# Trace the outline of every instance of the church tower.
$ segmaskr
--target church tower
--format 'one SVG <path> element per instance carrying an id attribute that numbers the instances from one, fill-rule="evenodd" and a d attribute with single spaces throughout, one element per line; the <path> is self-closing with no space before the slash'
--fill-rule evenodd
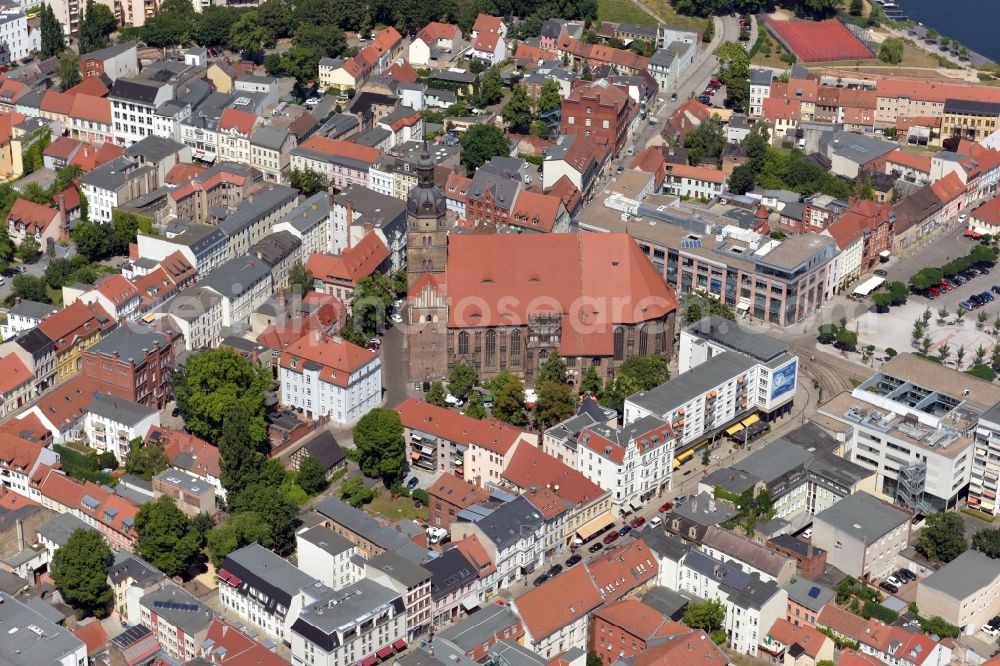
<path id="1" fill-rule="evenodd" d="M 444 195 L 434 183 L 434 163 L 427 151 L 425 143 L 424 151 L 417 162 L 417 185 L 410 191 L 407 201 L 407 263 L 408 283 L 411 287 L 423 273 L 445 273 L 447 257 L 447 222 L 446 217 L 447 205 Z"/>

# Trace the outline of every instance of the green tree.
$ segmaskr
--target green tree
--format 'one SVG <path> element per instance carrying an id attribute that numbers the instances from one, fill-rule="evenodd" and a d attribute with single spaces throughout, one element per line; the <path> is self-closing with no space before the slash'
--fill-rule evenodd
<path id="1" fill-rule="evenodd" d="M 359 507 L 374 500 L 375 493 L 364 484 L 363 480 L 359 477 L 355 477 L 342 483 L 340 490 L 340 498 L 352 506 Z"/>
<path id="2" fill-rule="evenodd" d="M 917 617 L 922 631 L 927 634 L 933 634 L 943 638 L 958 638 L 961 633 L 961 629 L 957 626 L 953 625 L 940 616 L 936 615 L 929 618 Z"/>
<path id="3" fill-rule="evenodd" d="M 727 95 L 726 96 L 726 103 L 727 107 L 738 110 L 747 108 L 749 101 L 750 86 L 748 78 L 730 78 L 725 81 Z"/>
<path id="4" fill-rule="evenodd" d="M 689 603 L 683 614 L 683 623 L 692 628 L 709 632 L 716 631 L 722 628 L 725 617 L 725 609 L 721 601 L 717 600 Z"/>
<path id="5" fill-rule="evenodd" d="M 763 169 L 767 159 L 770 146 L 768 130 L 764 123 L 756 122 L 742 143 L 749 160 L 748 164 L 755 173 Z"/>
<path id="6" fill-rule="evenodd" d="M 850 15 L 859 17 L 863 15 L 863 0 L 851 0 L 849 11 Z"/>
<path id="7" fill-rule="evenodd" d="M 486 411 L 483 400 L 482 395 L 479 391 L 474 391 L 469 394 L 468 400 L 462 411 L 467 416 L 477 419 L 483 419 L 486 415 Z"/>
<path id="8" fill-rule="evenodd" d="M 51 303 L 46 287 L 46 283 L 42 278 L 26 274 L 20 274 L 12 277 L 12 292 L 15 297 L 25 300 L 32 300 L 44 303 Z"/>
<path id="9" fill-rule="evenodd" d="M 209 513 L 202 511 L 195 515 L 191 520 L 190 526 L 192 531 L 197 536 L 199 544 L 199 548 L 205 545 L 208 532 L 216 526 L 215 520 Z"/>
<path id="10" fill-rule="evenodd" d="M 54 11 L 48 3 L 42 5 L 40 13 L 40 23 L 41 41 L 40 58 L 47 59 L 57 55 L 65 48 L 63 27 L 56 17 Z"/>
<path id="11" fill-rule="evenodd" d="M 84 14 L 79 25 L 78 40 L 79 54 L 86 54 L 105 48 L 110 45 L 109 37 L 115 30 L 117 26 L 116 20 L 110 8 L 93 0 L 88 0 Z"/>
<path id="12" fill-rule="evenodd" d="M 872 302 L 876 308 L 876 312 L 887 312 L 892 301 L 890 293 L 885 292 L 876 292 L 871 297 Z"/>
<path id="13" fill-rule="evenodd" d="M 286 498 L 279 487 L 259 483 L 250 486 L 238 494 L 231 504 L 233 513 L 253 512 L 265 517 L 270 524 L 272 541 L 271 548 L 279 554 L 286 555 L 294 550 L 295 542 L 295 530 L 297 523 L 298 505 Z"/>
<path id="14" fill-rule="evenodd" d="M 642 357 L 634 356 L 626 359 L 619 371 L 619 375 L 634 382 L 637 387 L 636 391 L 648 391 L 670 380 L 669 363 L 665 356 L 658 354 L 653 354 Z"/>
<path id="15" fill-rule="evenodd" d="M 939 512 L 928 515 L 925 526 L 921 531 L 916 546 L 917 550 L 932 561 L 949 562 L 969 548 L 964 536 L 964 526 L 961 518 L 958 514 L 950 512 Z"/>
<path id="16" fill-rule="evenodd" d="M 971 546 L 972 548 L 985 554 L 994 559 L 1000 558 L 1000 528 L 994 528 L 990 529 L 983 529 L 976 532 L 973 537 Z"/>
<path id="17" fill-rule="evenodd" d="M 376 408 L 364 415 L 353 429 L 354 440 L 357 450 L 359 467 L 366 476 L 381 478 L 388 482 L 398 479 L 402 475 L 405 452 L 405 444 L 403 438 L 403 430 L 397 411 L 390 409 Z"/>
<path id="18" fill-rule="evenodd" d="M 211 442 L 219 442 L 224 420 L 230 413 L 234 404 L 240 404 L 246 419 L 245 427 L 255 450 L 267 441 L 267 427 L 264 418 L 265 398 L 272 385 L 271 372 L 229 349 L 210 349 L 193 354 L 184 365 L 174 374 L 173 385 L 178 407 L 190 432 Z"/>
<path id="19" fill-rule="evenodd" d="M 718 162 L 727 141 L 718 116 L 714 115 L 702 123 L 698 128 L 688 133 L 684 139 L 684 145 L 688 152 L 688 160 L 691 165 L 698 165 L 705 162 Z"/>
<path id="20" fill-rule="evenodd" d="M 198 17 L 195 35 L 195 39 L 199 45 L 210 47 L 225 45 L 228 41 L 233 26 L 239 20 L 241 12 L 232 8 L 220 6 L 211 6 L 204 9 Z"/>
<path id="21" fill-rule="evenodd" d="M 558 82 L 553 79 L 547 79 L 540 88 L 538 96 L 536 100 L 536 114 L 542 114 L 560 108 L 562 97 L 561 89 Z"/>
<path id="22" fill-rule="evenodd" d="M 137 439 L 131 442 L 129 451 L 126 456 L 125 465 L 126 472 L 148 481 L 154 476 L 169 468 L 169 461 L 162 447 L 158 445 L 152 445 L 144 446 L 141 440 Z"/>
<path id="23" fill-rule="evenodd" d="M 245 406 L 238 401 L 232 403 L 223 422 L 218 440 L 218 446 L 220 458 L 220 480 L 231 502 L 234 496 L 250 486 L 261 481 L 266 459 L 264 452 L 266 445 L 266 439 L 262 440 L 253 436 L 249 417 Z"/>
<path id="24" fill-rule="evenodd" d="M 544 362 L 540 367 L 537 379 L 538 385 L 544 382 L 565 383 L 567 370 L 566 365 L 558 353 L 553 352 L 548 354 Z"/>
<path id="25" fill-rule="evenodd" d="M 0 263 L 8 263 L 13 259 L 15 252 L 15 246 L 8 233 L 6 226 L 0 225 Z M 9 212 L 9 207 L 8 205 L 7 212 Z"/>
<path id="26" fill-rule="evenodd" d="M 440 407 L 445 408 L 449 405 L 446 400 L 446 395 L 442 381 L 435 381 L 431 383 L 428 393 L 427 393 L 425 398 L 427 403 Z"/>
<path id="27" fill-rule="evenodd" d="M 107 582 L 108 571 L 112 557 L 109 546 L 97 530 L 80 528 L 72 533 L 66 543 L 55 552 L 49 569 L 52 579 L 67 603 L 74 609 L 79 620 L 90 615 L 104 617 L 107 613 L 108 607 L 113 597 L 113 592 Z"/>
<path id="28" fill-rule="evenodd" d="M 389 309 L 393 306 L 395 293 L 392 283 L 384 274 L 376 273 L 358 281 L 352 294 L 351 301 L 352 321 L 353 327 L 361 332 L 364 339 L 370 338 L 383 328 Z"/>
<path id="29" fill-rule="evenodd" d="M 303 195 L 307 197 L 322 191 L 327 191 L 329 188 L 329 182 L 326 176 L 312 169 L 307 168 L 305 169 L 292 169 L 289 173 L 289 182 L 292 187 L 298 189 Z"/>
<path id="30" fill-rule="evenodd" d="M 328 485 L 327 470 L 316 458 L 311 455 L 307 455 L 299 464 L 297 480 L 298 484 L 310 495 L 315 495 L 326 489 Z"/>
<path id="31" fill-rule="evenodd" d="M 836 335 L 837 346 L 841 349 L 848 351 L 855 351 L 857 346 L 858 337 L 856 333 L 845 328 L 841 328 Z"/>
<path id="32" fill-rule="evenodd" d="M 427 491 L 420 488 L 415 488 L 411 494 L 412 499 L 417 502 L 425 506 L 429 506 L 429 495 Z"/>
<path id="33" fill-rule="evenodd" d="M 461 161 L 470 174 L 494 156 L 508 156 L 510 152 L 510 141 L 499 127 L 491 124 L 476 124 L 463 133 L 460 139 L 461 147 Z"/>
<path id="34" fill-rule="evenodd" d="M 32 263 L 38 259 L 41 254 L 40 244 L 33 234 L 28 234 L 22 241 L 16 250 L 16 254 L 24 263 Z"/>
<path id="35" fill-rule="evenodd" d="M 231 515 L 225 523 L 210 530 L 206 535 L 207 549 L 213 564 L 217 569 L 222 567 L 226 557 L 231 553 L 253 543 L 269 548 L 273 547 L 272 531 L 268 519 L 257 512 L 247 511 Z"/>
<path id="36" fill-rule="evenodd" d="M 78 56 L 74 52 L 67 50 L 59 54 L 56 69 L 56 76 L 59 81 L 61 89 L 65 91 L 80 83 L 82 79 Z"/>
<path id="37" fill-rule="evenodd" d="M 756 175 L 749 163 L 735 167 L 729 178 L 728 189 L 736 194 L 744 194 L 753 189 L 756 184 Z"/>
<path id="38" fill-rule="evenodd" d="M 244 54 L 259 54 L 265 46 L 273 41 L 273 35 L 261 21 L 259 15 L 256 11 L 250 11 L 243 14 L 232 27 L 229 38 L 229 47 Z"/>
<path id="39" fill-rule="evenodd" d="M 199 536 L 191 530 L 190 522 L 183 512 L 177 507 L 173 498 L 164 495 L 142 506 L 135 517 L 135 527 L 138 537 L 136 544 L 136 553 L 169 576 L 177 576 L 185 571 L 199 548 Z"/>
<path id="40" fill-rule="evenodd" d="M 89 221 L 80 221 L 72 228 L 71 237 L 81 255 L 93 262 L 104 258 L 109 255 L 111 246 L 111 236 L 110 229 L 105 225 L 99 225 Z"/>
<path id="41" fill-rule="evenodd" d="M 496 66 L 488 68 L 481 80 L 476 102 L 476 106 L 483 107 L 497 103 L 502 99 L 504 92 L 501 69 L 500 67 Z"/>
<path id="42" fill-rule="evenodd" d="M 543 381 L 538 384 L 538 397 L 534 408 L 536 422 L 543 428 L 548 428 L 561 422 L 574 414 L 577 406 L 577 397 L 572 386 L 563 382 Z"/>
<path id="43" fill-rule="evenodd" d="M 314 51 L 318 57 L 337 57 L 343 55 L 348 47 L 345 34 L 340 28 L 327 24 L 317 24 L 303 23 L 296 27 L 293 38 L 293 44 L 297 47 Z"/>
<path id="44" fill-rule="evenodd" d="M 110 253 L 114 255 L 123 256 L 128 255 L 130 245 L 136 242 L 141 225 L 140 218 L 134 214 L 115 208 L 112 213 Z"/>
<path id="45" fill-rule="evenodd" d="M 527 85 L 522 84 L 515 85 L 502 113 L 503 120 L 508 124 L 510 131 L 518 133 L 527 133 L 533 117 L 532 108 L 532 101 L 528 93 Z"/>
<path id="46" fill-rule="evenodd" d="M 898 281 L 894 281 L 888 284 L 888 292 L 890 296 L 892 306 L 897 306 L 905 304 L 908 294 L 908 287 L 903 283 Z"/>
<path id="47" fill-rule="evenodd" d="M 879 60 L 893 65 L 897 65 L 902 61 L 904 53 L 905 45 L 901 38 L 893 37 L 889 37 L 884 40 L 880 47 L 878 55 Z"/>
<path id="48" fill-rule="evenodd" d="M 298 262 L 290 268 L 289 277 L 289 288 L 291 293 L 296 296 L 303 296 L 313 290 L 314 277 L 305 267 L 302 262 Z"/>
<path id="49" fill-rule="evenodd" d="M 545 121 L 539 120 L 533 120 L 529 127 L 529 133 L 533 136 L 543 139 L 548 139 L 551 135 L 551 130 L 549 126 Z"/>
<path id="50" fill-rule="evenodd" d="M 719 76 L 723 81 L 735 78 L 742 79 L 749 77 L 750 69 L 750 56 L 746 49 L 736 42 L 728 41 L 716 48 L 714 52 L 720 63 Z"/>
<path id="51" fill-rule="evenodd" d="M 526 425 L 527 421 L 525 410 L 525 397 L 523 383 L 519 377 L 504 369 L 488 382 L 488 388 L 493 397 L 492 413 L 494 418 L 518 427 Z"/>
<path id="52" fill-rule="evenodd" d="M 592 650 L 588 650 L 586 658 L 586 666 L 604 666 L 604 662 L 598 653 Z"/>
<path id="53" fill-rule="evenodd" d="M 451 367 L 448 378 L 448 389 L 451 394 L 455 396 L 464 398 L 470 396 L 470 393 L 478 381 L 478 374 L 474 368 L 469 364 L 464 362 L 458 362 Z"/>
<path id="54" fill-rule="evenodd" d="M 603 387 L 603 383 L 596 370 L 596 366 L 589 365 L 580 384 L 580 393 L 587 394 L 597 395 L 601 393 Z"/>

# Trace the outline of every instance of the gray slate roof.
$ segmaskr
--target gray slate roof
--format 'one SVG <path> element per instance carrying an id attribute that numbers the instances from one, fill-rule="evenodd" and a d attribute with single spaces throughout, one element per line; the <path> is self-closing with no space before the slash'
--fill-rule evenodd
<path id="1" fill-rule="evenodd" d="M 143 325 L 133 323 L 128 326 L 117 328 L 105 336 L 90 349 L 94 352 L 111 356 L 116 356 L 122 360 L 138 362 L 144 358 L 146 350 L 152 350 L 156 348 L 165 349 L 169 346 L 170 341 L 168 336 L 162 333 L 156 332 L 151 328 Z"/>
<path id="2" fill-rule="evenodd" d="M 306 199 L 288 212 L 278 223 L 288 223 L 297 230 L 304 233 L 327 218 L 330 212 L 329 195 L 325 192 L 319 192 Z"/>
<path id="3" fill-rule="evenodd" d="M 199 600 L 176 585 L 167 585 L 159 589 L 149 592 L 140 599 L 140 604 L 159 616 L 172 625 L 181 629 L 187 634 L 193 636 L 207 629 L 214 616 L 213 610 Z"/>
<path id="4" fill-rule="evenodd" d="M 803 577 L 799 576 L 791 579 L 784 587 L 788 595 L 789 599 L 817 613 L 835 596 L 833 590 L 827 587 Z"/>
<path id="5" fill-rule="evenodd" d="M 87 408 L 87 411 L 111 420 L 112 422 L 132 426 L 157 413 L 156 410 L 134 402 L 102 393 L 97 393 Z"/>
<path id="6" fill-rule="evenodd" d="M 331 555 L 337 555 L 350 549 L 355 548 L 355 544 L 339 534 L 321 525 L 318 525 L 298 533 L 298 537 L 323 550 Z"/>
<path id="7" fill-rule="evenodd" d="M 394 529 L 382 526 L 377 520 L 363 512 L 348 505 L 340 500 L 330 496 L 326 496 L 314 505 L 314 509 L 328 518 L 386 550 L 395 552 L 411 561 L 418 562 L 427 559 L 427 552 L 422 548 Z"/>
<path id="8" fill-rule="evenodd" d="M 59 514 L 38 526 L 35 530 L 41 537 L 54 544 L 61 547 L 65 544 L 73 533 L 79 529 L 90 530 L 95 529 L 75 516 L 68 514 Z"/>
<path id="9" fill-rule="evenodd" d="M 6 593 L 0 592 L 0 626 L 4 627 L 0 635 L 0 661 L 9 666 L 36 666 L 61 663 L 65 660 L 69 663 L 75 663 L 75 659 L 69 658 L 85 644 L 66 629 L 57 625 L 33 608 Z M 82 653 L 86 653 L 85 646 Z"/>
<path id="10" fill-rule="evenodd" d="M 415 586 L 432 577 L 431 571 L 414 562 L 391 551 L 386 551 L 368 560 L 367 566 L 380 571 L 408 588 Z"/>
<path id="11" fill-rule="evenodd" d="M 638 393 L 629 397 L 627 401 L 656 414 L 666 416 L 676 408 L 689 402 L 694 396 L 698 396 L 731 378 L 747 371 L 755 365 L 755 361 L 741 353 L 727 351 L 649 391 Z"/>
<path id="12" fill-rule="evenodd" d="M 19 315 L 26 318 L 37 319 L 39 320 L 50 314 L 59 310 L 59 308 L 55 306 L 30 300 L 22 299 L 14 304 L 9 310 L 9 314 Z"/>
<path id="13" fill-rule="evenodd" d="M 866 492 L 858 492 L 843 499 L 814 517 L 816 521 L 823 521 L 842 531 L 851 533 L 868 543 L 873 543 L 909 520 L 909 513 L 883 502 Z"/>
<path id="14" fill-rule="evenodd" d="M 456 623 L 439 632 L 436 637 L 451 643 L 464 652 L 471 651 L 494 637 L 499 631 L 516 624 L 519 620 L 508 606 L 499 606 L 495 604 L 490 604 L 475 613 L 460 620 Z"/>
<path id="15" fill-rule="evenodd" d="M 993 559 L 978 551 L 969 549 L 923 580 L 918 584 L 938 591 L 958 601 L 962 601 L 976 592 L 988 589 L 1000 575 L 1000 560 Z"/>
<path id="16" fill-rule="evenodd" d="M 685 330 L 700 337 L 704 338 L 733 351 L 737 351 L 764 362 L 769 361 L 789 351 L 788 345 L 770 336 L 752 331 L 737 323 L 719 316 L 708 316 L 688 326 Z"/>

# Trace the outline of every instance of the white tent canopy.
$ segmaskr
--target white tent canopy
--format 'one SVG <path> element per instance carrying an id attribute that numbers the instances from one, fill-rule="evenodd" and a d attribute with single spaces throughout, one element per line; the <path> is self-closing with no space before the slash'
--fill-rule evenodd
<path id="1" fill-rule="evenodd" d="M 867 296 L 885 283 L 886 279 L 878 276 L 873 276 L 855 288 L 852 294 L 863 296 Z"/>

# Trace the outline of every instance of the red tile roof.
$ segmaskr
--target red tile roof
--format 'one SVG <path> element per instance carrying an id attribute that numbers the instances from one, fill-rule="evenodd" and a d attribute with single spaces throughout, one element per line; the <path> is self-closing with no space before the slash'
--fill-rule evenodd
<path id="1" fill-rule="evenodd" d="M 432 46 L 439 40 L 448 40 L 462 37 L 460 29 L 457 25 L 433 21 L 426 25 L 417 34 L 417 38 Z"/>
<path id="2" fill-rule="evenodd" d="M 472 30 L 474 32 L 500 32 L 502 21 L 499 17 L 483 13 L 479 13 L 473 25 Z"/>
<path id="3" fill-rule="evenodd" d="M 104 629 L 100 621 L 95 620 L 85 625 L 79 626 L 72 633 L 86 645 L 88 657 L 102 652 L 107 647 L 108 635 Z"/>
<path id="4" fill-rule="evenodd" d="M 46 447 L 44 443 L 25 440 L 8 433 L 0 433 L 0 468 L 14 469 L 24 473 L 29 473 L 36 463 L 41 450 Z"/>
<path id="5" fill-rule="evenodd" d="M 524 624 L 532 639 L 537 642 L 589 614 L 603 603 L 603 599 L 585 566 L 578 565 L 520 596 L 513 602 Z"/>
<path id="6" fill-rule="evenodd" d="M 865 634 L 868 623 L 862 618 L 833 604 L 827 604 L 821 611 L 817 619 L 817 626 L 826 627 L 839 634 L 856 641 Z"/>
<path id="7" fill-rule="evenodd" d="M 0 145 L 6 145 L 10 140 L 12 136 L 12 126 L 22 122 L 26 117 L 22 114 L 15 112 L 8 112 L 6 113 L 0 113 Z"/>
<path id="8" fill-rule="evenodd" d="M 89 378 L 82 375 L 78 375 L 62 384 L 58 385 L 40 398 L 36 406 L 41 415 L 60 430 L 64 430 L 82 418 L 98 390 L 98 384 Z"/>
<path id="9" fill-rule="evenodd" d="M 256 339 L 258 343 L 276 350 L 281 350 L 300 339 L 304 335 L 315 330 L 325 331 L 341 319 L 343 312 L 343 303 L 335 297 L 315 292 L 309 292 L 326 297 L 324 301 L 311 313 L 307 316 L 294 317 L 286 322 L 274 324 L 266 328 Z"/>
<path id="10" fill-rule="evenodd" d="M 931 189 L 937 197 L 942 203 L 947 204 L 964 194 L 965 187 L 957 173 L 951 172 L 946 176 L 938 180 L 931 184 Z"/>
<path id="11" fill-rule="evenodd" d="M 668 121 L 674 131 L 683 136 L 696 129 L 707 119 L 712 115 L 711 108 L 694 99 L 689 99 L 681 104 L 681 106 L 673 113 Z"/>
<path id="12" fill-rule="evenodd" d="M 419 75 L 413 66 L 406 62 L 395 62 L 387 70 L 388 77 L 402 83 L 414 83 L 419 79 Z"/>
<path id="13" fill-rule="evenodd" d="M 177 457 L 181 455 L 190 456 L 193 460 L 193 464 L 186 468 L 193 473 L 207 477 L 220 477 L 219 452 L 218 448 L 185 431 L 158 426 L 154 426 L 148 431 L 145 441 L 145 446 L 160 444 L 171 464 L 175 464 Z"/>
<path id="14" fill-rule="evenodd" d="M 582 202 L 582 195 L 574 183 L 570 180 L 568 176 L 562 175 L 549 190 L 548 193 L 560 197 L 568 211 L 573 211 Z"/>
<path id="15" fill-rule="evenodd" d="M 104 97 L 109 94 L 110 88 L 102 81 L 100 77 L 92 76 L 83 79 L 80 83 L 66 91 L 68 94 L 77 95 L 83 94 L 89 96 Z"/>
<path id="16" fill-rule="evenodd" d="M 124 147 L 110 143 L 105 143 L 98 147 L 91 146 L 85 144 L 81 150 L 76 153 L 70 163 L 81 167 L 84 172 L 88 172 L 104 164 L 124 155 L 125 151 Z"/>
<path id="17" fill-rule="evenodd" d="M 249 136 L 257 120 L 257 116 L 251 113 L 231 108 L 227 108 L 222 114 L 219 120 L 218 127 L 218 132 L 227 132 L 234 128 L 240 135 Z"/>
<path id="18" fill-rule="evenodd" d="M 605 495 L 607 491 L 588 479 L 580 472 L 527 442 L 518 446 L 511 458 L 510 462 L 501 474 L 504 479 L 522 489 L 528 489 L 534 487 L 544 487 L 550 484 L 561 498 L 573 505 L 585 505 Z"/>
<path id="19" fill-rule="evenodd" d="M 110 100 L 98 96 L 81 94 L 74 96 L 72 106 L 68 114 L 70 117 L 99 123 L 110 126 L 112 122 L 112 113 Z"/>
<path id="20" fill-rule="evenodd" d="M 16 354 L 11 353 L 6 356 L 0 358 L 0 395 L 5 395 L 31 381 L 33 377 L 32 373 L 24 364 Z"/>
<path id="21" fill-rule="evenodd" d="M 527 490 L 523 493 L 523 497 L 538 511 L 545 520 L 551 519 L 567 511 L 567 509 L 562 500 L 552 489 L 545 487 L 534 487 Z"/>
<path id="22" fill-rule="evenodd" d="M 210 663 L 217 664 L 240 666 L 248 665 L 261 666 L 288 666 L 289 662 L 268 649 L 247 635 L 240 629 L 217 617 L 210 623 L 204 640 L 213 642 L 211 649 L 213 656 Z"/>
<path id="23" fill-rule="evenodd" d="M 848 649 L 842 653 L 840 659 L 836 662 L 838 666 L 888 666 L 885 662 L 873 656 L 858 652 Z M 1000 657 L 986 661 L 980 666 L 1000 666 Z"/>
<path id="24" fill-rule="evenodd" d="M 490 559 L 487 553 L 475 534 L 472 534 L 464 539 L 452 543 L 450 547 L 458 548 L 468 561 L 475 567 L 480 578 L 484 578 L 490 575 L 496 571 L 495 565 Z"/>
<path id="25" fill-rule="evenodd" d="M 43 479 L 40 486 L 41 493 L 53 501 L 70 509 L 82 512 L 97 522 L 131 540 L 135 538 L 134 521 L 139 509 L 136 505 L 125 498 L 106 491 L 103 487 L 91 482 L 81 483 L 56 471 L 51 471 Z M 82 501 L 88 496 L 94 502 L 89 504 Z"/>
<path id="26" fill-rule="evenodd" d="M 98 282 L 96 290 L 113 304 L 117 307 L 119 307 L 139 297 L 140 295 L 138 290 L 130 281 L 120 274 L 111 275 Z"/>
<path id="27" fill-rule="evenodd" d="M 377 149 L 342 140 L 333 139 L 320 135 L 314 135 L 301 144 L 299 148 L 310 150 L 331 157 L 347 157 L 372 165 L 378 160 L 380 153 Z"/>
<path id="28" fill-rule="evenodd" d="M 1000 197 L 994 197 L 975 209 L 970 213 L 970 217 L 975 220 L 979 220 L 991 225 L 1000 225 Z"/>
<path id="29" fill-rule="evenodd" d="M 55 342 L 55 350 L 58 354 L 75 344 L 79 339 L 89 337 L 97 331 L 105 332 L 115 327 L 115 322 L 99 303 L 87 304 L 81 301 L 76 302 L 43 319 L 38 325 L 39 329 Z"/>
<path id="30" fill-rule="evenodd" d="M 435 482 L 427 491 L 431 497 L 437 497 L 451 504 L 464 508 L 485 500 L 489 497 L 489 493 L 484 489 L 452 474 L 441 474 Z"/>
<path id="31" fill-rule="evenodd" d="M 68 93 L 63 93 L 50 89 L 44 94 L 39 108 L 43 112 L 68 116 L 72 108 L 75 96 Z"/>
<path id="32" fill-rule="evenodd" d="M 914 100 L 944 103 L 945 99 L 969 100 L 989 102 L 1000 102 L 1000 89 L 988 86 L 972 85 L 957 83 L 944 83 L 940 81 L 891 78 L 879 78 L 876 84 L 876 93 L 879 98 L 898 98 L 902 97 Z"/>
<path id="33" fill-rule="evenodd" d="M 581 59 L 596 62 L 602 64 L 608 64 L 632 70 L 643 71 L 648 68 L 649 58 L 628 50 L 624 50 L 598 44 L 589 44 L 568 36 L 563 42 L 559 44 L 559 49 Z"/>
<path id="34" fill-rule="evenodd" d="M 478 33 L 472 48 L 476 51 L 493 54 L 497 52 L 501 39 L 500 35 L 494 32 L 486 31 L 482 31 Z"/>
<path id="35" fill-rule="evenodd" d="M 82 142 L 67 136 L 60 136 L 47 146 L 43 152 L 44 156 L 55 159 L 68 160 L 73 154 L 78 149 L 84 144 Z"/>
<path id="36" fill-rule="evenodd" d="M 726 178 L 725 173 L 719 169 L 681 164 L 668 164 L 666 168 L 668 176 L 672 176 L 715 183 L 723 183 Z"/>
<path id="37" fill-rule="evenodd" d="M 557 196 L 530 191 L 522 191 L 518 196 L 508 218 L 509 224 L 526 229 L 544 232 L 551 232 L 564 208 L 561 199 Z"/>
<path id="38" fill-rule="evenodd" d="M 8 215 L 8 221 L 14 220 L 26 225 L 27 233 L 43 233 L 50 224 L 58 221 L 59 213 L 56 209 L 24 199 L 18 198 L 15 202 Z"/>
<path id="39" fill-rule="evenodd" d="M 798 120 L 801 116 L 800 108 L 802 103 L 798 100 L 792 100 L 780 98 L 767 98 L 763 100 L 762 109 L 762 118 L 773 121 L 780 120 Z"/>
<path id="40" fill-rule="evenodd" d="M 592 560 L 586 565 L 597 587 L 606 599 L 621 599 L 635 589 L 656 578 L 658 571 L 658 559 L 641 538 L 626 545 L 604 550 L 596 559 Z"/>
<path id="41" fill-rule="evenodd" d="M 627 599 L 620 601 L 614 601 L 606 604 L 595 612 L 595 616 L 640 638 L 647 640 L 677 635 L 691 631 L 688 627 L 669 618 L 653 608 L 635 599 Z"/>
<path id="42" fill-rule="evenodd" d="M 805 653 L 814 659 L 818 657 L 820 651 L 829 638 L 814 628 L 794 625 L 785 619 L 780 618 L 774 622 L 768 634 L 772 639 L 788 647 L 797 644 L 802 648 Z"/>
<path id="43" fill-rule="evenodd" d="M 650 648 L 635 657 L 634 666 L 663 666 L 677 664 L 690 664 L 700 666 L 727 666 L 730 662 L 727 656 L 710 638 L 703 630 L 693 630 L 689 632 Z"/>
<path id="44" fill-rule="evenodd" d="M 357 371 L 377 358 L 372 352 L 340 338 L 322 335 L 316 330 L 289 346 L 281 355 L 280 362 L 281 368 L 300 373 L 305 361 L 312 361 L 320 366 L 319 375 L 322 380 L 346 388 L 351 374 Z"/>
<path id="45" fill-rule="evenodd" d="M 200 176 L 207 170 L 205 167 L 191 163 L 184 163 L 182 162 L 177 164 L 168 171 L 165 178 L 166 183 L 174 185 L 179 185 L 190 181 Z"/>
<path id="46" fill-rule="evenodd" d="M 895 163 L 925 173 L 929 173 L 931 168 L 931 157 L 928 155 L 917 155 L 900 149 L 896 149 L 889 153 L 886 157 L 887 162 Z"/>
<path id="47" fill-rule="evenodd" d="M 528 44 L 524 42 L 520 42 L 515 53 L 515 58 L 519 60 L 525 60 L 536 64 L 542 61 L 556 59 L 558 55 L 553 51 L 544 49 Z"/>
<path id="48" fill-rule="evenodd" d="M 474 444 L 500 454 L 505 455 L 525 433 L 517 428 L 493 419 L 478 420 L 452 410 L 439 407 L 414 398 L 409 398 L 395 408 L 404 427 L 416 430 L 460 444 L 469 445 Z"/>
<path id="49" fill-rule="evenodd" d="M 347 249 L 340 255 L 334 255 L 313 253 L 309 255 L 305 267 L 317 279 L 328 282 L 356 284 L 360 279 L 372 275 L 389 255 L 389 249 L 376 233 L 370 232 L 357 244 Z"/>
<path id="50" fill-rule="evenodd" d="M 476 327 L 522 325 L 528 322 L 529 307 L 533 313 L 549 312 L 574 315 L 571 324 L 583 332 L 609 324 L 630 324 L 657 319 L 677 309 L 675 295 L 632 238 L 623 233 L 592 234 L 563 233 L 549 234 L 457 235 L 449 239 L 447 274 L 451 302 L 449 327 Z M 584 298 L 590 306 L 586 313 L 579 310 Z"/>

